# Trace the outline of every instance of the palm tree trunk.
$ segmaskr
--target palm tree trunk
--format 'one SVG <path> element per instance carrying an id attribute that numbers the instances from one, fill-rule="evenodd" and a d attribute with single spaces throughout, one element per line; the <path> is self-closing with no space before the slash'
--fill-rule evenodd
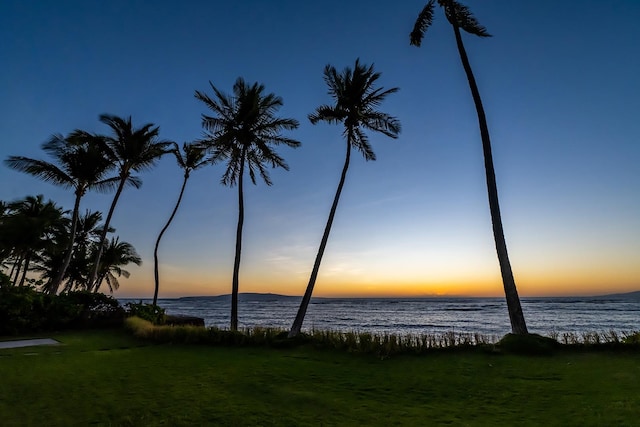
<path id="1" fill-rule="evenodd" d="M 52 294 L 56 294 L 72 258 L 77 228 L 80 201 L 82 197 L 82 193 L 78 190 L 76 196 L 74 206 L 69 244 L 67 248 L 65 258 L 62 267 L 51 285 L 49 292 Z"/>
<path id="2" fill-rule="evenodd" d="M 499 206 L 498 195 L 489 132 L 481 99 L 462 40 L 459 27 L 453 24 L 456 41 L 459 53 L 468 81 L 477 112 L 482 142 L 488 195 L 494 237 L 503 283 L 512 331 L 515 334 L 524 334 L 528 333 L 508 255 Z"/>
<path id="3" fill-rule="evenodd" d="M 177 202 L 171 214 L 169 219 L 166 224 L 161 231 L 157 239 L 154 250 L 154 271 L 155 287 L 153 301 L 153 306 L 157 306 L 157 302 L 159 287 L 158 254 L 158 250 L 161 239 L 163 235 L 168 228 L 174 218 L 182 199 L 186 184 L 189 177 L 189 173 L 185 171 L 183 183 L 179 195 Z"/>
<path id="4" fill-rule="evenodd" d="M 20 254 L 16 259 L 15 264 L 14 262 L 15 272 L 15 277 L 12 278 L 13 286 L 16 286 L 18 282 L 18 278 L 20 274 L 22 267 L 23 261 L 25 258 L 23 254 Z"/>
<path id="5" fill-rule="evenodd" d="M 27 254 L 27 256 L 25 258 L 23 271 L 22 276 L 20 282 L 18 286 L 20 287 L 24 286 L 25 281 L 26 279 L 26 275 L 28 271 L 29 263 L 30 265 L 31 254 Z"/>
<path id="6" fill-rule="evenodd" d="M 15 284 L 15 281 L 13 277 L 17 267 L 18 269 L 19 267 L 19 263 L 20 257 L 18 256 L 12 264 L 12 266 L 9 274 L 10 282 L 14 284 Z"/>
<path id="7" fill-rule="evenodd" d="M 338 187 L 336 192 L 320 245 L 314 264 L 309 281 L 298 311 L 287 338 L 293 338 L 299 334 L 310 302 L 322 259 L 327 243 L 339 200 L 344 184 L 350 160 L 351 139 L 349 134 L 347 140 L 347 148 L 346 157 Z"/>
<path id="8" fill-rule="evenodd" d="M 239 272 L 241 255 L 242 235 L 244 216 L 243 185 L 243 176 L 245 157 L 245 151 L 244 148 L 241 157 L 241 162 L 238 185 L 239 211 L 236 239 L 236 244 L 232 284 L 231 307 L 231 320 L 230 329 L 235 332 L 238 328 L 238 302 L 239 280 Z"/>
<path id="9" fill-rule="evenodd" d="M 107 234 L 112 216 L 119 198 L 122 192 L 128 176 L 128 174 L 124 174 L 122 177 L 111 205 L 104 225 L 104 229 L 102 230 L 98 247 L 98 251 L 95 259 L 95 263 L 91 277 L 87 285 L 87 290 L 90 292 L 95 285 L 97 288 L 97 281 L 100 262 L 102 256 Z"/>

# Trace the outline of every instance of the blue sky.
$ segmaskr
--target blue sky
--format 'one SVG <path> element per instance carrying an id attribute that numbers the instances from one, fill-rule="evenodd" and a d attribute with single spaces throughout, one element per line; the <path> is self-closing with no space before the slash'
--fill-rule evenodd
<path id="1" fill-rule="evenodd" d="M 132 117 L 135 124 L 156 123 L 162 137 L 181 143 L 201 137 L 200 115 L 208 111 L 193 95 L 195 90 L 210 92 L 209 81 L 228 93 L 237 77 L 261 83 L 285 100 L 280 114 L 300 120 L 301 127 L 289 135 L 303 142 L 301 148 L 279 150 L 292 170 L 272 172 L 274 187 L 261 184 L 246 190 L 246 215 L 240 291 L 303 293 L 343 163 L 344 147 L 339 126 L 309 124 L 306 116 L 321 104 L 330 102 L 321 74 L 327 62 L 341 69 L 359 58 L 382 72 L 381 86 L 401 88 L 380 109 L 399 118 L 403 128 L 399 140 L 370 135 L 378 160 L 353 159 L 316 288 L 317 295 L 501 295 L 502 286 L 491 232 L 477 119 L 450 27 L 439 10 L 421 48 L 409 46 L 408 35 L 424 1 L 315 2 L 283 1 L 192 1 L 28 2 L 4 0 L 0 5 L 0 127 L 3 135 L 0 158 L 16 155 L 44 158 L 40 146 L 52 133 L 67 133 L 77 128 L 95 132 L 108 131 L 97 119 L 103 113 Z M 639 3 L 633 1 L 529 2 L 468 0 L 466 4 L 494 37 L 487 39 L 463 36 L 488 115 L 505 232 L 516 279 L 521 295 L 553 295 L 635 290 L 640 287 L 640 110 Z M 229 293 L 237 211 L 237 191 L 219 185 L 222 166 L 211 166 L 193 173 L 176 220 L 164 237 L 161 252 L 161 296 Z M 143 188 L 124 192 L 112 222 L 120 237 L 134 245 L 145 261 L 141 267 L 131 267 L 132 278 L 121 281 L 120 296 L 150 296 L 153 284 L 153 245 L 176 200 L 183 174 L 168 155 L 156 169 L 142 175 Z M 2 166 L 0 170 L 0 200 L 11 200 L 31 194 L 44 194 L 70 210 L 74 195 Z M 82 208 L 107 211 L 112 195 L 90 194 Z"/>

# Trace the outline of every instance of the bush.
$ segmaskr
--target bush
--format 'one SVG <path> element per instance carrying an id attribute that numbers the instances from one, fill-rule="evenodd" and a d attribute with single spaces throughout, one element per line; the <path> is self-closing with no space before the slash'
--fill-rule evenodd
<path id="1" fill-rule="evenodd" d="M 7 287 L 11 286 L 11 281 L 9 277 L 4 272 L 0 271 L 0 288 L 5 287 Z"/>
<path id="2" fill-rule="evenodd" d="M 129 316 L 135 316 L 141 319 L 146 320 L 156 325 L 161 325 L 165 324 L 166 318 L 165 310 L 162 308 L 156 305 L 144 303 L 141 301 L 137 303 L 129 303 L 125 304 L 126 309 Z"/>
<path id="3" fill-rule="evenodd" d="M 623 338 L 623 342 L 626 344 L 636 345 L 640 345 L 640 331 L 638 332 L 632 333 L 628 335 Z"/>
<path id="4" fill-rule="evenodd" d="M 8 287 L 2 286 L 0 290 L 0 335 L 13 335 L 53 330 L 96 327 L 111 327 L 120 326 L 124 317 L 124 311 L 115 298 L 99 293 L 81 292 L 73 292 L 56 295 L 45 294 L 30 287 Z"/>
<path id="5" fill-rule="evenodd" d="M 560 343 L 552 338 L 542 336 L 538 334 L 506 334 L 497 344 L 498 349 L 510 353 L 526 355 L 550 355 L 557 349 L 560 347 Z"/>

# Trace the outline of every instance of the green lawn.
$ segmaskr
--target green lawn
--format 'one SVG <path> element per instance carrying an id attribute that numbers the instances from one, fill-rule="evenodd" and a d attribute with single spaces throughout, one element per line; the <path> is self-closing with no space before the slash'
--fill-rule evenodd
<path id="1" fill-rule="evenodd" d="M 435 352 L 425 356 L 399 356 L 383 360 L 374 357 L 307 348 L 281 349 L 257 348 L 232 348 L 178 345 L 151 345 L 133 338 L 121 331 L 99 331 L 47 335 L 62 341 L 65 345 L 0 350 L 0 425 L 67 426 L 160 425 L 164 426 L 191 425 L 318 425 L 392 425 L 609 426 L 640 425 L 640 353 L 568 352 L 548 357 L 530 357 L 463 351 Z"/>

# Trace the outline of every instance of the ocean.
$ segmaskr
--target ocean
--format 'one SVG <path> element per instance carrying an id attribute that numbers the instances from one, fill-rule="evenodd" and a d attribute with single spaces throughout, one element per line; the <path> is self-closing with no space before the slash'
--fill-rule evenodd
<path id="1" fill-rule="evenodd" d="M 313 298 L 306 315 L 303 330 L 325 330 L 404 334 L 476 333 L 499 337 L 511 331 L 506 304 L 504 298 Z M 589 332 L 607 333 L 612 331 L 622 333 L 640 330 L 640 293 L 604 297 L 574 297 L 520 298 L 529 332 L 545 335 L 568 333 L 582 334 Z M 262 327 L 290 328 L 302 298 L 269 294 L 241 294 L 239 301 L 239 328 Z M 205 326 L 229 328 L 230 296 L 214 297 L 188 297 L 172 299 L 159 299 L 158 303 L 169 314 L 178 314 L 201 317 L 205 320 Z M 121 299 L 122 303 L 141 300 Z"/>

